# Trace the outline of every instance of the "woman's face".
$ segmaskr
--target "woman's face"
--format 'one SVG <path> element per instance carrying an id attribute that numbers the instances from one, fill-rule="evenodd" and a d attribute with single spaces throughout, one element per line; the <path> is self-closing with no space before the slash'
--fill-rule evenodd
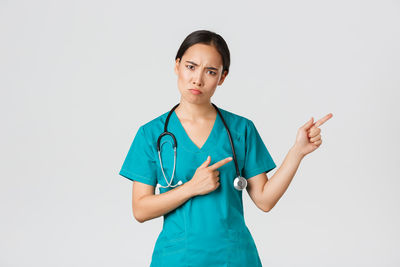
<path id="1" fill-rule="evenodd" d="M 223 65 L 222 58 L 214 46 L 199 43 L 194 45 L 193 45 L 186 50 L 180 61 L 179 57 L 176 61 L 174 70 L 178 77 L 178 87 L 181 94 L 181 98 L 187 102 L 195 104 L 201 104 L 210 103 L 210 99 L 214 93 L 217 86 L 222 84 L 227 74 L 227 72 L 222 73 Z"/>

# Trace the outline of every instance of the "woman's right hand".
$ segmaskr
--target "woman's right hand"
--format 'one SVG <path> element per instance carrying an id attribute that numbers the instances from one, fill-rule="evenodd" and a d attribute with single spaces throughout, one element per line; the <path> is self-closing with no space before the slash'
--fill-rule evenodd
<path id="1" fill-rule="evenodd" d="M 207 194 L 217 189 L 220 185 L 219 180 L 219 172 L 220 171 L 216 170 L 233 159 L 230 157 L 226 158 L 210 166 L 208 166 L 211 160 L 211 156 L 208 156 L 207 160 L 200 165 L 196 170 L 195 174 L 191 180 L 186 183 L 190 185 L 191 190 L 193 190 L 193 195 L 202 195 Z"/>

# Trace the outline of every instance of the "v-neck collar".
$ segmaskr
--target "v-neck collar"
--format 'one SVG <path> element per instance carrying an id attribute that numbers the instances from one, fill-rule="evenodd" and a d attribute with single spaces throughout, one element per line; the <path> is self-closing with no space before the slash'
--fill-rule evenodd
<path id="1" fill-rule="evenodd" d="M 220 122 L 219 114 L 217 113 L 212 129 L 209 134 L 205 142 L 200 149 L 191 139 L 187 133 L 177 115 L 174 110 L 172 114 L 171 115 L 171 120 L 174 120 L 174 124 L 177 125 L 177 129 L 178 133 L 177 134 L 179 137 L 177 141 L 178 145 L 178 147 L 180 146 L 184 146 L 186 150 L 196 153 L 206 152 L 215 143 L 216 137 L 214 137 L 215 134 L 218 129 Z"/>

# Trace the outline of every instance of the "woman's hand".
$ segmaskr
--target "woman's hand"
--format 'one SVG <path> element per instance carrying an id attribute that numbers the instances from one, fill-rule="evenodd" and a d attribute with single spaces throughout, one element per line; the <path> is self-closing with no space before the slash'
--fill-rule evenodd
<path id="1" fill-rule="evenodd" d="M 317 128 L 320 126 L 334 115 L 330 113 L 324 117 L 317 121 L 318 122 L 313 123 L 313 117 L 305 124 L 299 128 L 297 135 L 296 140 L 294 147 L 303 157 L 308 154 L 315 150 L 321 145 L 322 141 L 320 131 L 321 133 L 321 129 Z"/>
<path id="2" fill-rule="evenodd" d="M 202 195 L 207 194 L 217 189 L 220 185 L 219 180 L 220 180 L 219 176 L 219 172 L 217 169 L 224 165 L 232 160 L 232 156 L 219 161 L 210 166 L 207 166 L 211 163 L 211 158 L 212 157 L 208 156 L 207 160 L 200 165 L 197 169 L 192 179 L 185 184 L 191 185 L 191 189 L 194 195 Z"/>

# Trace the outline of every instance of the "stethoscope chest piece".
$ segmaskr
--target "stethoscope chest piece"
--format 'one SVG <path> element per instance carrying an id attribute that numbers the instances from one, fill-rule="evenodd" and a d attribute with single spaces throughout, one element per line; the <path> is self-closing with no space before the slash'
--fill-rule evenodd
<path id="1" fill-rule="evenodd" d="M 247 180 L 243 177 L 239 176 L 234 179 L 234 185 L 235 189 L 239 190 L 243 190 L 247 185 Z"/>

